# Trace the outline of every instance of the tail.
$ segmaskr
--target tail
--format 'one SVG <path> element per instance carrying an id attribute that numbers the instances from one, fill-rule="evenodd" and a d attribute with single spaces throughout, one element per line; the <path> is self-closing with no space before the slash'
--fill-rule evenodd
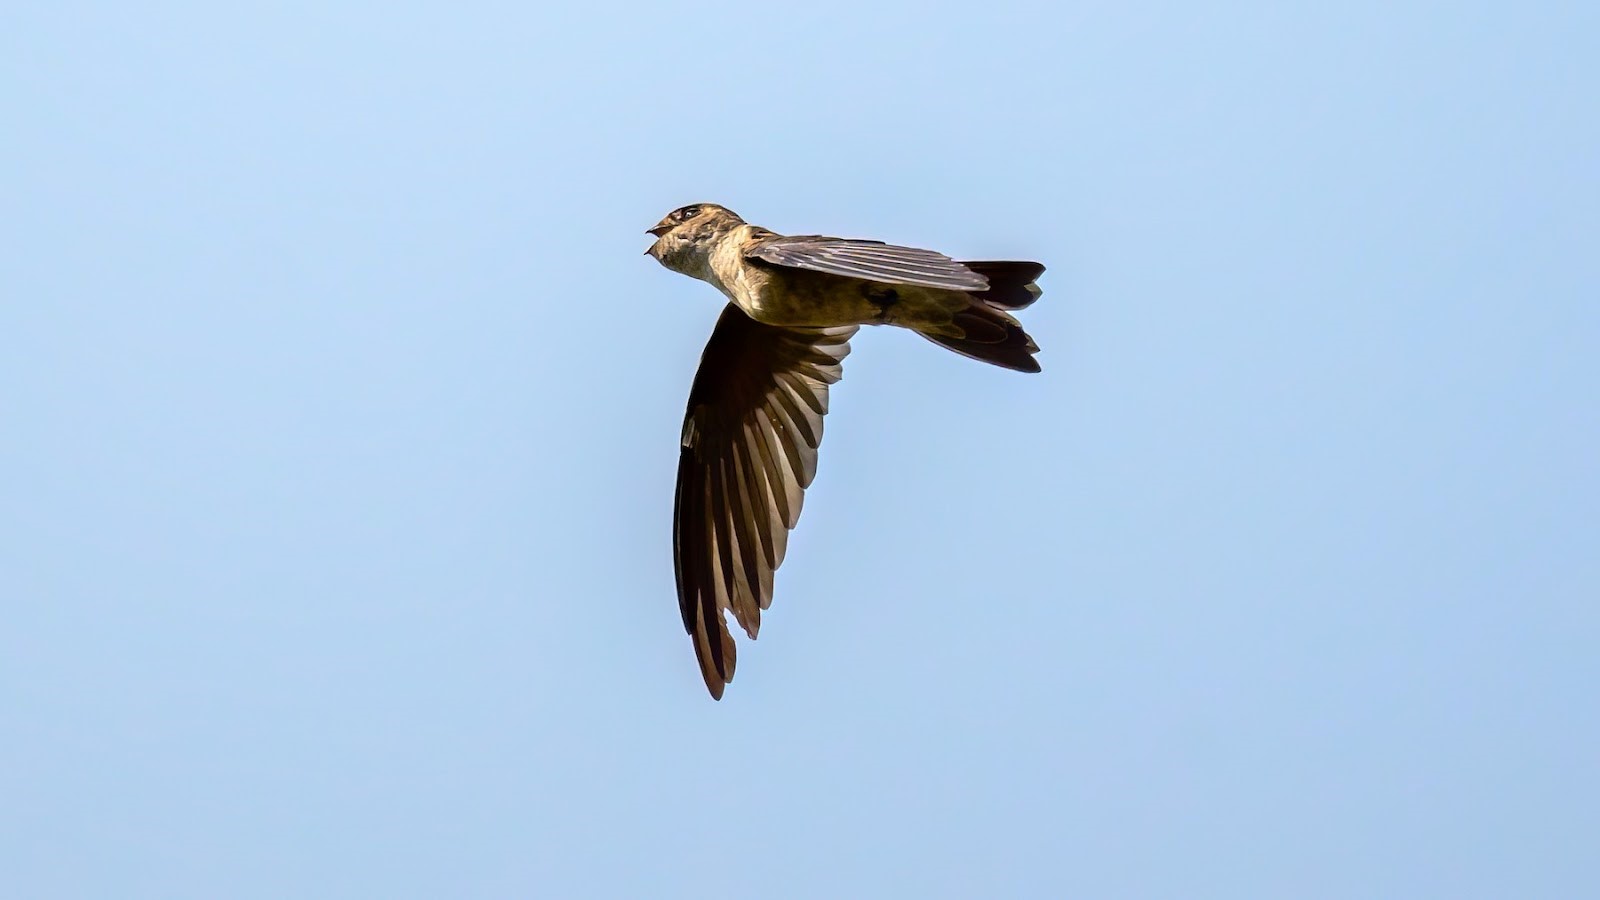
<path id="1" fill-rule="evenodd" d="M 968 357 L 1002 367 L 1024 372 L 1040 372 L 1040 366 L 1033 356 L 1040 349 L 1009 311 L 1019 310 L 1033 303 L 1042 293 L 1034 281 L 1045 270 L 1043 265 L 1033 262 L 974 261 L 961 263 L 989 280 L 989 289 L 970 293 L 971 305 L 953 315 L 951 323 L 963 333 L 960 337 L 920 332 L 928 340 Z"/>

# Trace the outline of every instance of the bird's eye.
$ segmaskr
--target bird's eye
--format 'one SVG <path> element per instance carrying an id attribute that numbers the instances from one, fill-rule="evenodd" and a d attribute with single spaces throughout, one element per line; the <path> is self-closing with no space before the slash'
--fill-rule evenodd
<path id="1" fill-rule="evenodd" d="M 678 219 L 681 221 L 687 220 L 698 215 L 700 211 L 700 207 L 696 206 L 689 206 L 680 209 L 678 212 Z"/>

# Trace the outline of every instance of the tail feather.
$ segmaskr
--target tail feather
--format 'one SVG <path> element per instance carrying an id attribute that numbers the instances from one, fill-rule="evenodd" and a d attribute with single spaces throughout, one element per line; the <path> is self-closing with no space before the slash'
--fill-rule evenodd
<path id="1" fill-rule="evenodd" d="M 1030 262 L 979 261 L 962 264 L 989 279 L 990 286 L 987 290 L 968 294 L 973 302 L 969 307 L 954 314 L 950 323 L 963 332 L 961 337 L 923 332 L 918 332 L 928 340 L 968 357 L 1002 367 L 1024 372 L 1040 372 L 1040 365 L 1033 356 L 1040 348 L 1008 311 L 1026 308 L 1042 294 L 1034 280 L 1045 270 L 1041 264 Z"/>
<path id="2" fill-rule="evenodd" d="M 990 306 L 1007 310 L 1022 309 L 1032 304 L 1042 292 L 1034 282 L 1045 270 L 1044 265 L 1034 262 L 1000 261 L 965 261 L 961 264 L 986 278 L 990 285 L 989 290 L 973 293 L 973 297 Z"/>
<path id="3" fill-rule="evenodd" d="M 958 337 L 922 332 L 917 332 L 928 340 L 968 357 L 1002 367 L 1024 372 L 1039 372 L 1042 368 L 1033 356 L 1039 349 L 1037 345 L 1016 320 L 1004 312 L 982 305 L 977 304 L 954 315 L 952 323 L 963 330 L 966 336 Z"/>

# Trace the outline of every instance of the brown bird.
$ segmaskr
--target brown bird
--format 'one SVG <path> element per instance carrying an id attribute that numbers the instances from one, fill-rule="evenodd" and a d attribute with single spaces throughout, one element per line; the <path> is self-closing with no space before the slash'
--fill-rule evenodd
<path id="1" fill-rule="evenodd" d="M 708 689 L 717 700 L 734 675 L 736 652 L 723 612 L 730 610 L 751 639 L 757 637 L 761 611 L 770 606 L 774 573 L 784 558 L 788 533 L 798 522 L 805 488 L 813 481 L 830 385 L 838 381 L 849 341 L 861 325 L 897 325 L 973 359 L 1024 372 L 1038 372 L 1037 346 L 1010 312 L 1030 305 L 1041 293 L 1035 282 L 1045 267 L 1037 262 L 954 260 L 939 253 L 870 241 L 817 236 L 784 236 L 748 223 L 722 206 L 704 203 L 678 208 L 647 231 L 657 239 L 646 252 L 668 268 L 712 284 L 729 298 L 705 349 L 690 392 L 681 441 L 674 514 L 674 557 L 680 609 Z"/>

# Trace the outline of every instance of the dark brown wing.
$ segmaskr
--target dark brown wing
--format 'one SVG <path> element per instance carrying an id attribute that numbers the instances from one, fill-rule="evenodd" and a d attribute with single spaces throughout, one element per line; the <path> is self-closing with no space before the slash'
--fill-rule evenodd
<path id="1" fill-rule="evenodd" d="M 856 240 L 817 236 L 776 236 L 763 240 L 746 250 L 746 256 L 775 265 L 807 269 L 842 276 L 884 283 L 913 285 L 959 291 L 982 291 L 990 286 L 985 277 L 957 261 L 933 251 L 895 246 L 876 241 Z"/>
<path id="2" fill-rule="evenodd" d="M 773 574 L 784 558 L 788 532 L 798 521 L 805 489 L 813 479 L 830 385 L 838 380 L 855 326 L 808 329 L 781 328 L 758 323 L 731 304 L 725 308 L 704 351 L 691 391 L 682 437 L 674 514 L 674 552 L 677 587 L 685 628 L 692 637 L 707 688 L 717 700 L 735 672 L 735 646 L 723 618 L 728 609 L 752 639 L 758 633 L 761 611 L 771 603 Z"/>

